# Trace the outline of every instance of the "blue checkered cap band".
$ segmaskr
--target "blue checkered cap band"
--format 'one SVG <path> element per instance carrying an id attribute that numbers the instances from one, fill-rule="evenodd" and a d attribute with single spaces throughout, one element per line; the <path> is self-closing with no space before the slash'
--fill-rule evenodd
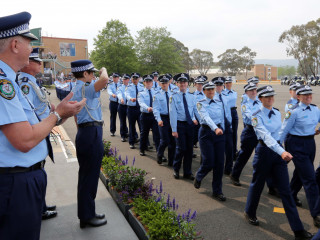
<path id="1" fill-rule="evenodd" d="M 94 67 L 93 63 L 90 63 L 90 64 L 78 67 L 75 67 L 71 68 L 71 72 L 82 72 L 90 70 L 96 70 Z"/>
<path id="2" fill-rule="evenodd" d="M 273 86 L 267 85 L 269 86 L 265 86 L 261 88 L 257 89 L 257 93 L 258 97 L 265 97 L 272 96 L 276 95 L 276 94 L 273 88 L 271 87 Z"/>
<path id="3" fill-rule="evenodd" d="M 312 88 L 311 90 L 310 86 L 306 85 L 303 85 L 301 86 L 296 89 L 296 93 L 297 95 L 301 95 L 312 94 Z"/>
<path id="4" fill-rule="evenodd" d="M 212 82 L 207 82 L 209 83 L 205 83 L 203 86 L 204 91 L 206 89 L 211 89 L 215 88 L 215 84 Z"/>
<path id="5" fill-rule="evenodd" d="M 11 29 L 0 31 L 0 39 L 2 39 L 15 36 L 24 34 L 25 33 L 29 32 L 29 24 L 27 23 L 25 24 L 23 24 L 19 26 L 15 27 Z"/>

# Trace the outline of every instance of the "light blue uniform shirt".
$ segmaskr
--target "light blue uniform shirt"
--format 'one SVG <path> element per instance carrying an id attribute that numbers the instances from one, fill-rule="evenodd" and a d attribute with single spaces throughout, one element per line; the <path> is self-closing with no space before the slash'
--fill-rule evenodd
<path id="1" fill-rule="evenodd" d="M 204 99 L 200 100 L 197 104 L 197 110 L 199 114 L 200 118 L 200 120 L 199 118 L 200 124 L 204 124 L 209 126 L 213 132 L 214 131 L 218 128 L 219 123 L 223 128 L 224 124 L 224 117 L 221 102 L 219 104 L 216 100 L 212 100 L 206 97 Z"/>
<path id="2" fill-rule="evenodd" d="M 39 123 L 39 121 L 34 112 L 27 99 L 21 91 L 19 87 L 15 82 L 16 74 L 7 64 L 0 60 L 0 85 L 1 83 L 0 92 L 1 90 L 0 98 L 0 126 L 13 123 L 28 121 L 32 125 Z M 48 154 L 48 151 L 45 139 L 43 140 L 28 152 L 26 153 L 21 152 L 12 146 L 2 131 L 0 129 L 0 167 L 14 167 L 18 166 L 23 167 L 29 167 L 45 159 Z"/>
<path id="3" fill-rule="evenodd" d="M 161 88 L 159 83 L 155 81 L 153 81 L 153 84 L 152 89 L 154 89 L 156 91 L 160 90 Z"/>
<path id="4" fill-rule="evenodd" d="M 311 104 L 308 106 L 300 102 L 298 105 L 292 112 L 290 111 L 287 112 L 280 131 L 280 140 L 282 144 L 283 142 L 286 137 L 288 133 L 294 135 L 301 136 L 305 136 L 314 135 L 315 133 L 315 129 L 317 125 L 320 120 L 320 115 L 319 110 L 317 106 Z M 305 108 L 310 107 L 311 111 Z"/>
<path id="5" fill-rule="evenodd" d="M 179 90 L 178 86 L 175 85 L 171 83 L 170 82 L 168 90 L 172 91 L 173 92 L 179 91 Z"/>
<path id="6" fill-rule="evenodd" d="M 76 81 L 71 81 L 71 91 L 74 87 L 75 89 Z"/>
<path id="7" fill-rule="evenodd" d="M 86 83 L 80 80 L 77 80 L 75 87 L 73 90 L 74 95 L 72 99 L 73 101 L 77 101 L 79 102 L 84 98 L 86 98 L 86 104 L 84 108 L 76 115 L 77 117 L 77 124 L 96 121 L 102 121 L 102 115 L 100 99 L 100 91 L 96 92 L 94 88 L 94 82 L 88 83 Z"/>
<path id="8" fill-rule="evenodd" d="M 237 96 L 237 92 L 233 90 L 224 89 L 223 92 L 224 94 L 227 98 L 229 107 L 231 108 L 236 107 Z"/>
<path id="9" fill-rule="evenodd" d="M 199 91 L 197 90 L 193 93 L 196 99 L 196 102 L 198 102 L 203 99 L 205 98 L 205 96 L 203 92 L 204 91 Z"/>
<path id="10" fill-rule="evenodd" d="M 243 104 L 241 104 L 241 109 L 243 120 L 244 123 L 248 125 L 249 125 L 253 124 L 251 122 L 252 114 L 259 110 L 260 109 L 262 105 L 260 101 L 259 101 L 257 97 L 256 100 L 251 100 L 253 99 L 248 98 L 246 102 Z"/>
<path id="11" fill-rule="evenodd" d="M 143 91 L 139 92 L 138 97 L 138 102 L 140 106 L 140 111 L 145 113 L 149 113 L 147 109 L 150 107 L 150 101 L 153 102 L 153 96 L 155 95 L 156 91 L 154 89 L 150 89 L 151 93 L 151 99 L 149 95 L 149 91 L 146 87 Z"/>
<path id="12" fill-rule="evenodd" d="M 183 93 L 180 91 L 173 93 L 171 97 L 170 98 L 169 105 L 170 125 L 171 123 L 172 132 L 177 132 L 177 121 L 187 121 L 183 102 Z M 192 120 L 196 120 L 195 115 L 196 113 L 198 120 L 200 117 L 196 108 L 196 101 L 194 95 L 188 92 L 184 94 L 187 102 L 189 112 Z"/>
<path id="13" fill-rule="evenodd" d="M 136 85 L 135 85 L 132 83 L 133 84 L 129 84 L 125 90 L 125 96 L 127 100 L 127 105 L 130 106 L 137 106 L 137 101 L 133 102 L 130 100 L 133 98 L 137 98 L 136 93 Z M 138 93 L 144 90 L 144 86 L 143 85 L 138 83 L 137 85 Z"/>
<path id="14" fill-rule="evenodd" d="M 169 101 L 168 104 L 169 105 L 167 105 L 166 92 L 162 89 L 155 93 L 153 104 L 153 113 L 157 122 L 162 121 L 160 114 L 163 115 L 167 115 L 169 114 L 167 106 L 170 105 L 169 104 Z M 168 88 L 167 94 L 168 92 L 168 102 L 169 100 L 172 95 L 172 93 Z"/>
<path id="15" fill-rule="evenodd" d="M 241 97 L 241 104 L 245 104 L 246 102 L 249 98 L 247 94 L 245 92 Z"/>
<path id="16" fill-rule="evenodd" d="M 221 106 L 222 110 L 224 106 L 224 109 L 226 118 L 228 121 L 230 125 L 231 128 L 232 117 L 231 114 L 231 109 L 228 103 L 228 101 L 227 96 L 222 93 L 221 94 L 222 99 L 223 103 L 221 101 L 219 95 L 221 95 L 217 92 L 216 92 L 213 99 L 219 104 L 221 104 Z"/>
<path id="17" fill-rule="evenodd" d="M 273 108 L 272 111 L 275 113 L 270 115 L 270 119 L 269 116 L 270 110 L 262 106 L 257 112 L 253 113 L 252 118 L 252 125 L 256 134 L 258 140 L 262 140 L 269 148 L 275 152 L 280 155 L 285 151 L 280 145 L 277 141 L 279 141 L 280 137 L 279 133 L 281 126 L 281 114 L 278 109 Z"/>
<path id="18" fill-rule="evenodd" d="M 292 110 L 297 107 L 296 105 L 298 104 L 298 100 L 293 98 L 291 98 L 287 103 L 285 106 L 285 112 L 289 112 L 287 111 Z"/>
<path id="19" fill-rule="evenodd" d="M 21 72 L 18 76 L 18 80 L 20 88 L 22 91 L 28 98 L 33 105 L 35 109 L 34 110 L 38 116 L 41 120 L 49 116 L 50 112 L 49 103 L 47 99 L 46 93 L 42 90 L 40 89 L 36 82 L 36 78 L 33 76 L 27 73 Z"/>
<path id="20" fill-rule="evenodd" d="M 116 83 L 112 82 L 114 83 L 109 84 L 107 88 L 107 91 L 109 95 L 109 100 L 114 102 L 118 102 L 118 100 L 116 96 L 115 99 L 112 95 L 114 94 L 117 95 L 117 88 L 120 87 L 120 83 L 118 83 L 120 82 Z"/>
<path id="21" fill-rule="evenodd" d="M 128 85 L 121 84 L 118 88 L 116 94 L 118 99 L 118 103 L 123 105 L 127 105 L 127 100 L 125 96 L 125 90 Z M 124 100 L 124 104 L 121 103 L 122 98 Z"/>

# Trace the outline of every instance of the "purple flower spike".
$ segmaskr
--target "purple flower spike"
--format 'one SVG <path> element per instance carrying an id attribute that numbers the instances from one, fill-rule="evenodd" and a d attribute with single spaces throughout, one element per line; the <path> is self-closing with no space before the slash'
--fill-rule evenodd
<path id="1" fill-rule="evenodd" d="M 167 201 L 167 206 L 170 207 L 170 194 L 168 194 Z"/>
<path id="2" fill-rule="evenodd" d="M 128 158 L 126 158 L 125 163 L 126 161 L 126 166 L 128 163 Z"/>
<path id="3" fill-rule="evenodd" d="M 195 210 L 193 214 L 192 213 L 191 219 L 197 218 L 196 217 L 197 212 Z"/>
<path id="4" fill-rule="evenodd" d="M 133 167 L 135 163 L 135 156 L 133 159 L 133 165 L 132 163 Z"/>
<path id="5" fill-rule="evenodd" d="M 174 197 L 172 203 L 173 209 L 174 211 L 176 207 L 175 203 L 175 199 Z"/>
<path id="6" fill-rule="evenodd" d="M 179 207 L 179 206 L 177 203 L 176 208 L 177 211 Z"/>
<path id="7" fill-rule="evenodd" d="M 119 155 L 118 160 L 121 161 L 121 155 Z"/>
<path id="8" fill-rule="evenodd" d="M 160 192 L 161 194 L 163 190 L 162 185 L 162 181 L 160 181 Z"/>
<path id="9" fill-rule="evenodd" d="M 191 211 L 191 209 L 189 209 L 187 213 L 187 214 L 186 218 L 189 219 Z"/>

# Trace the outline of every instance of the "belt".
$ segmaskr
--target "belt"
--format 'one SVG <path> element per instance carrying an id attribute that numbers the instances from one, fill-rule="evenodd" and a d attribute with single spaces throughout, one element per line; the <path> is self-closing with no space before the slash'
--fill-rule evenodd
<path id="1" fill-rule="evenodd" d="M 205 124 L 201 124 L 201 127 L 206 128 L 211 130 L 211 128 L 207 125 Z M 221 129 L 222 129 L 221 125 L 219 124 L 217 124 L 217 127 Z"/>
<path id="2" fill-rule="evenodd" d="M 148 115 L 153 115 L 153 112 L 145 113 L 147 112 L 141 112 L 141 114 Z"/>
<path id="3" fill-rule="evenodd" d="M 231 110 L 236 110 L 238 108 L 236 107 L 231 107 Z"/>
<path id="4" fill-rule="evenodd" d="M 178 119 L 177 123 L 186 124 L 187 124 L 187 121 L 179 121 Z"/>
<path id="5" fill-rule="evenodd" d="M 288 135 L 288 136 L 292 136 L 303 139 L 314 139 L 314 135 L 302 136 L 295 135 L 289 134 Z"/>
<path id="6" fill-rule="evenodd" d="M 93 121 L 95 122 L 89 122 L 78 124 L 78 127 L 81 128 L 89 127 L 94 126 L 101 126 L 105 123 L 103 121 L 101 122 Z"/>
<path id="7" fill-rule="evenodd" d="M 163 118 L 167 118 L 165 117 L 169 118 L 169 115 L 164 114 L 160 114 L 160 116 Z"/>
<path id="8" fill-rule="evenodd" d="M 267 146 L 264 142 L 263 140 L 258 140 L 261 145 L 267 147 Z M 280 145 L 280 141 L 276 141 L 279 143 Z"/>
<path id="9" fill-rule="evenodd" d="M 38 170 L 43 168 L 45 164 L 45 160 L 43 160 L 29 167 L 8 167 L 0 168 L 0 174 L 18 173 L 28 172 Z"/>
<path id="10" fill-rule="evenodd" d="M 128 107 L 133 108 L 141 108 L 138 106 L 132 106 L 128 105 Z"/>

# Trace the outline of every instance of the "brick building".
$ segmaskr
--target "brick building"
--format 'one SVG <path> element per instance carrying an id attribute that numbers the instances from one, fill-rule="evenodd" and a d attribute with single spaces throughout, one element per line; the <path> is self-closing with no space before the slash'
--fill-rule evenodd
<path id="1" fill-rule="evenodd" d="M 252 68 L 252 72 L 255 74 L 253 75 L 259 78 L 259 80 L 270 80 L 272 81 L 277 80 L 278 76 L 278 71 L 277 67 L 271 66 L 267 66 L 263 64 L 257 64 Z"/>

